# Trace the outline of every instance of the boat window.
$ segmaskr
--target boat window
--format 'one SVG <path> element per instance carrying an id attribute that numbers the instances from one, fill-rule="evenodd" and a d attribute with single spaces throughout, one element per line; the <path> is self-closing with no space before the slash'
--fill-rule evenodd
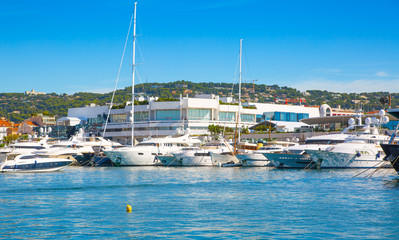
<path id="1" fill-rule="evenodd" d="M 158 155 L 155 153 L 150 153 L 153 155 Z"/>
<path id="2" fill-rule="evenodd" d="M 210 153 L 208 152 L 206 153 L 194 153 L 194 156 L 210 156 Z"/>
<path id="3" fill-rule="evenodd" d="M 140 143 L 135 146 L 156 146 L 156 144 L 154 143 Z"/>
<path id="4" fill-rule="evenodd" d="M 35 158 L 35 155 L 28 155 L 24 156 L 21 156 L 20 159 L 30 159 Z"/>
<path id="5" fill-rule="evenodd" d="M 318 139 L 310 139 L 306 140 L 305 144 L 335 144 L 342 143 L 346 140 L 340 140 Z"/>
<path id="6" fill-rule="evenodd" d="M 143 155 L 143 153 L 138 153 L 138 155 Z"/>

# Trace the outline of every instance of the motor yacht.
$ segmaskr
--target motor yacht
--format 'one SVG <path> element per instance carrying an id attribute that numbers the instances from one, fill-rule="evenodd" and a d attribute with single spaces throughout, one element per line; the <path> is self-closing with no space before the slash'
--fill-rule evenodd
<path id="1" fill-rule="evenodd" d="M 379 134 L 379 125 L 390 121 L 386 118 L 381 122 L 377 120 L 372 121 L 371 118 L 366 118 L 364 128 L 362 133 L 349 136 L 343 143 L 328 147 L 324 150 L 308 150 L 307 152 L 314 161 L 320 162 L 320 168 L 379 168 L 386 164 L 383 160 L 385 154 L 380 144 L 389 142 L 390 136 Z"/>
<path id="2" fill-rule="evenodd" d="M 66 167 L 74 161 L 70 159 L 58 158 L 53 158 L 41 157 L 37 155 L 33 154 L 19 154 L 11 153 L 7 155 L 7 159 L 1 163 L 0 170 L 2 172 L 42 172 L 57 171 L 62 169 Z"/>
<path id="3" fill-rule="evenodd" d="M 237 154 L 236 156 L 244 167 L 274 167 L 273 163 L 264 156 L 263 153 L 274 153 L 283 152 L 285 148 L 289 147 L 296 146 L 299 144 L 295 142 L 274 142 L 270 144 L 269 145 L 260 147 L 259 149 L 249 153 L 245 154 Z"/>
<path id="4" fill-rule="evenodd" d="M 161 161 L 155 156 L 169 155 L 179 151 L 183 148 L 193 146 L 199 146 L 201 142 L 199 139 L 188 136 L 190 134 L 186 134 L 182 136 L 170 136 L 163 138 L 152 138 L 144 141 L 132 147 L 122 147 L 111 150 L 105 150 L 104 152 L 111 160 L 115 165 L 120 166 L 141 166 L 158 165 L 162 165 Z"/>

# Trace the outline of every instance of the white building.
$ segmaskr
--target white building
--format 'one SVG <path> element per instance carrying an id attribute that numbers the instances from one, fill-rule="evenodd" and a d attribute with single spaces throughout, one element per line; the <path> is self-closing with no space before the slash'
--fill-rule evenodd
<path id="1" fill-rule="evenodd" d="M 239 110 L 239 105 L 220 104 L 218 96 L 212 95 L 202 95 L 194 98 L 182 97 L 178 101 L 158 102 L 154 100 L 150 100 L 148 105 L 134 105 L 134 121 L 135 137 L 139 140 L 149 136 L 167 136 L 172 134 L 179 128 L 190 128 L 192 135 L 200 135 L 209 134 L 208 130 L 208 126 L 212 124 L 229 127 L 235 129 Z M 293 105 L 285 105 L 258 103 L 248 103 L 241 107 L 241 119 L 242 127 L 250 127 L 264 120 L 274 119 L 278 122 L 289 122 L 290 131 L 304 124 L 298 121 L 303 118 L 316 117 L 320 117 L 319 108 Z M 130 142 L 131 134 L 130 114 L 131 110 L 131 104 L 121 109 L 112 109 L 106 131 L 105 137 L 126 144 Z M 94 106 L 96 107 L 73 108 L 68 110 L 68 117 L 74 117 L 88 121 L 97 122 L 101 119 L 106 119 L 108 112 L 108 106 Z"/>

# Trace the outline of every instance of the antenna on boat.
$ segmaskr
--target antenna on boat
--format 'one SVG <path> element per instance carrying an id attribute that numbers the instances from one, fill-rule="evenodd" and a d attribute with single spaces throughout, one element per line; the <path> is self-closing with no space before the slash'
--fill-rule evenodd
<path id="1" fill-rule="evenodd" d="M 133 34 L 133 46 L 132 73 L 132 98 L 131 117 L 131 145 L 133 148 L 134 144 L 134 97 L 135 89 L 134 91 L 135 79 L 135 51 L 136 33 L 136 14 L 137 2 L 135 2 L 134 5 L 134 15 Z"/>

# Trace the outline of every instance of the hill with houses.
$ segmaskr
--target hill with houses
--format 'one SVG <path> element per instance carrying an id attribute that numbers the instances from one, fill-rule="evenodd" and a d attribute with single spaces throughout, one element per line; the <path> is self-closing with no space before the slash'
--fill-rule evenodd
<path id="1" fill-rule="evenodd" d="M 318 106 L 325 103 L 329 104 L 332 108 L 351 109 L 355 109 L 360 107 L 366 112 L 376 111 L 382 108 L 387 108 L 387 104 L 382 105 L 379 99 L 388 97 L 389 92 L 375 92 L 355 94 L 356 93 L 340 93 L 317 90 L 310 90 L 303 92 L 296 89 L 284 86 L 246 83 L 242 84 L 242 99 L 246 102 L 251 102 L 287 104 Z M 20 123 L 38 114 L 46 116 L 54 116 L 56 119 L 67 115 L 68 108 L 82 107 L 93 103 L 97 105 L 105 105 L 110 103 L 113 92 L 102 94 L 96 93 L 80 92 L 70 95 L 66 94 L 46 93 L 36 92 L 33 90 L 22 93 L 0 93 L 0 117 L 8 120 L 14 123 Z M 158 97 L 158 101 L 174 99 L 178 99 L 181 95 L 193 97 L 198 94 L 214 94 L 223 97 L 232 96 L 237 99 L 238 97 L 238 85 L 208 82 L 196 83 L 182 80 L 168 83 L 145 83 L 136 85 L 135 88 L 138 97 L 144 98 L 149 96 Z M 131 87 L 116 90 L 114 101 L 116 105 L 122 105 L 131 99 Z M 399 105 L 399 93 L 391 93 L 392 108 Z"/>

